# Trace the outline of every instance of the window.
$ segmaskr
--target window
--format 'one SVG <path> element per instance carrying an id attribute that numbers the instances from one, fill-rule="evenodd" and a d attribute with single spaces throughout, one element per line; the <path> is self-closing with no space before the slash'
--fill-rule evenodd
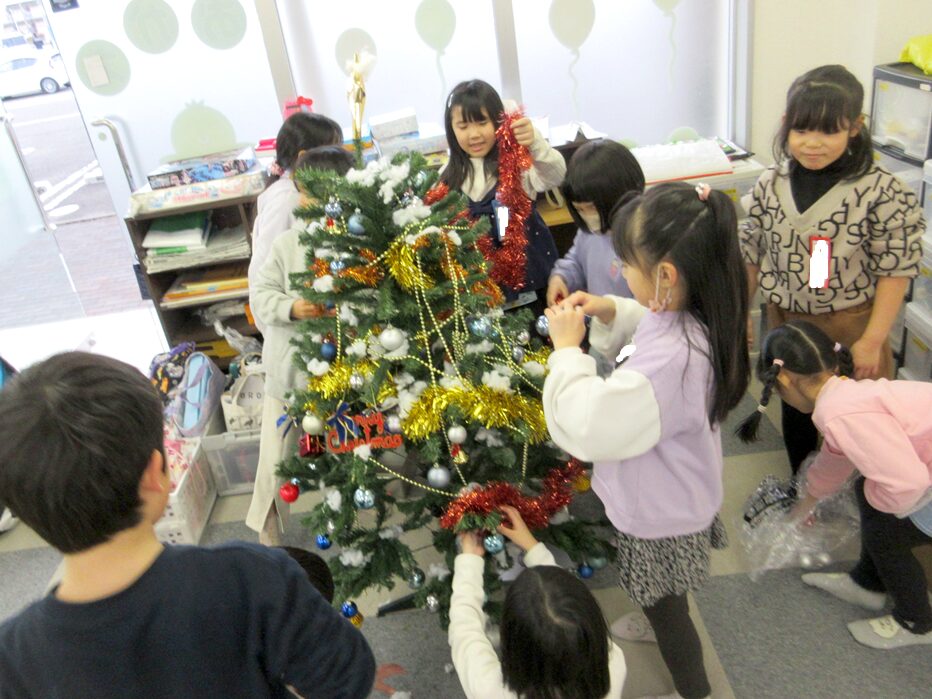
<path id="1" fill-rule="evenodd" d="M 36 58 L 19 58 L 12 61 L 12 67 L 14 70 L 19 69 L 30 67 L 36 63 Z"/>

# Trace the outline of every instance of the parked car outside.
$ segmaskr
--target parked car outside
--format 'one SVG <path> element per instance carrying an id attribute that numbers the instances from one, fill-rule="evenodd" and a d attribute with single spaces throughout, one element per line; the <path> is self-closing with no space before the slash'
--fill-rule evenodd
<path id="1" fill-rule="evenodd" d="M 27 53 L 21 53 L 13 58 L 0 58 L 0 98 L 39 93 L 53 93 L 70 84 L 60 53 L 53 54 L 34 51 Z"/>

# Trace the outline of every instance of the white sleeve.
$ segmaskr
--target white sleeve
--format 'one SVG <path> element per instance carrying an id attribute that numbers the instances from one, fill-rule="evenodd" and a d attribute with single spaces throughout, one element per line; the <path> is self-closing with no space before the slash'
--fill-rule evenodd
<path id="1" fill-rule="evenodd" d="M 538 194 L 557 187 L 562 183 L 566 173 L 566 164 L 562 154 L 551 147 L 535 129 L 535 138 L 529 149 L 533 162 L 530 168 L 524 174 L 522 178 L 522 184 L 525 191 L 532 200 L 536 198 Z"/>
<path id="2" fill-rule="evenodd" d="M 255 316 L 267 326 L 288 324 L 294 322 L 291 317 L 291 309 L 296 298 L 288 293 L 289 278 L 284 256 L 284 244 L 278 244 L 273 246 L 267 259 L 250 282 L 250 306 Z"/>
<path id="3" fill-rule="evenodd" d="M 556 565 L 553 555 L 543 542 L 539 542 L 526 552 L 524 558 L 524 563 L 526 567 L 543 566 L 547 565 L 552 566 Z"/>
<path id="4" fill-rule="evenodd" d="M 648 310 L 634 299 L 608 295 L 604 297 L 613 300 L 616 306 L 616 314 L 611 324 L 605 324 L 596 318 L 592 319 L 589 335 L 590 346 L 601 355 L 613 361 L 621 348 L 631 340 L 638 325 Z"/>
<path id="5" fill-rule="evenodd" d="M 556 444 L 574 456 L 585 461 L 612 461 L 630 458 L 644 453 L 656 445 L 660 437 L 660 420 L 659 407 L 650 381 L 639 372 L 618 368 L 606 379 L 597 376 L 595 360 L 577 348 L 565 348 L 552 353 L 548 361 L 549 373 L 544 383 L 543 402 L 546 421 L 551 437 Z"/>
<path id="6" fill-rule="evenodd" d="M 484 559 L 474 554 L 460 554 L 455 558 L 448 635 L 448 640 L 451 647 L 452 660 L 467 699 L 517 699 L 514 694 L 505 688 L 499 659 L 485 632 L 486 617 L 482 609 L 484 598 L 483 577 Z"/>

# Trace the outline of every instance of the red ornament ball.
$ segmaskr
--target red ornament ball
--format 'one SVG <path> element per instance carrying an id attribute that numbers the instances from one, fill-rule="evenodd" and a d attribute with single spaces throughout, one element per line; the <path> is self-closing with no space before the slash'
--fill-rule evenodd
<path id="1" fill-rule="evenodd" d="M 293 503 L 298 499 L 300 492 L 299 487 L 293 483 L 289 482 L 284 484 L 280 487 L 279 494 L 282 500 L 288 503 Z"/>

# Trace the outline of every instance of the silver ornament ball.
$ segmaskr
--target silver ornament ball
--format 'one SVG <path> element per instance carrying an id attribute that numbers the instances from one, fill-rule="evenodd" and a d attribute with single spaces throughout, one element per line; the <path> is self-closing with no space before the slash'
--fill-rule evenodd
<path id="1" fill-rule="evenodd" d="M 362 375 L 357 373 L 353 373 L 350 377 L 349 382 L 350 387 L 354 390 L 360 390 L 364 387 L 365 383 L 365 379 Z"/>
<path id="2" fill-rule="evenodd" d="M 524 348 L 519 346 L 512 347 L 512 359 L 517 363 L 523 362 L 526 353 Z"/>
<path id="3" fill-rule="evenodd" d="M 336 526 L 333 520 L 327 520 L 325 527 L 328 534 L 333 535 L 336 530 Z"/>
<path id="4" fill-rule="evenodd" d="M 336 200 L 331 199 L 324 207 L 324 211 L 326 215 L 332 218 L 336 218 L 340 216 L 343 212 L 342 207 Z"/>
<path id="5" fill-rule="evenodd" d="M 353 500 L 357 508 L 365 510 L 373 508 L 375 504 L 375 495 L 371 489 L 359 487 L 354 493 Z"/>
<path id="6" fill-rule="evenodd" d="M 497 533 L 488 535 L 484 538 L 483 543 L 485 550 L 489 553 L 494 555 L 500 552 L 504 549 L 504 537 L 500 534 Z"/>
<path id="7" fill-rule="evenodd" d="M 324 429 L 324 422 L 317 416 L 309 413 L 304 416 L 301 425 L 304 432 L 311 435 L 319 435 L 323 433 Z"/>
<path id="8" fill-rule="evenodd" d="M 347 225 L 348 231 L 353 235 L 358 236 L 362 236 L 366 234 L 366 231 L 363 217 L 358 209 L 349 219 Z"/>
<path id="9" fill-rule="evenodd" d="M 530 339 L 530 334 L 527 330 L 523 330 L 518 333 L 516 338 L 518 343 L 525 345 L 529 343 Z"/>
<path id="10" fill-rule="evenodd" d="M 467 325 L 470 332 L 477 337 L 488 337 L 492 331 L 492 325 L 489 318 L 480 316 L 481 317 L 473 317 L 468 320 Z"/>
<path id="11" fill-rule="evenodd" d="M 425 608 L 430 612 L 435 613 L 439 611 L 440 606 L 440 602 L 436 595 L 431 594 L 426 596 L 425 603 Z"/>
<path id="12" fill-rule="evenodd" d="M 404 342 L 404 333 L 399 329 L 392 327 L 388 327 L 379 334 L 379 343 L 388 351 L 393 351 L 401 347 Z"/>
<path id="13" fill-rule="evenodd" d="M 549 336 L 549 319 L 544 315 L 540 315 L 537 319 L 535 324 L 535 328 L 539 335 L 546 337 Z"/>
<path id="14" fill-rule="evenodd" d="M 435 488 L 444 488 L 448 486 L 451 480 L 451 474 L 449 469 L 436 464 L 430 468 L 427 475 L 429 485 Z"/>
<path id="15" fill-rule="evenodd" d="M 426 578 L 424 571 L 419 568 L 414 568 L 408 575 L 407 581 L 410 588 L 416 590 L 423 586 Z"/>
<path id="16" fill-rule="evenodd" d="M 330 271 L 334 274 L 338 274 L 344 270 L 346 266 L 345 261 L 340 259 L 336 259 L 330 262 Z"/>
<path id="17" fill-rule="evenodd" d="M 447 434 L 449 441 L 454 444 L 464 444 L 467 438 L 467 429 L 461 425 L 453 425 L 448 429 Z"/>

